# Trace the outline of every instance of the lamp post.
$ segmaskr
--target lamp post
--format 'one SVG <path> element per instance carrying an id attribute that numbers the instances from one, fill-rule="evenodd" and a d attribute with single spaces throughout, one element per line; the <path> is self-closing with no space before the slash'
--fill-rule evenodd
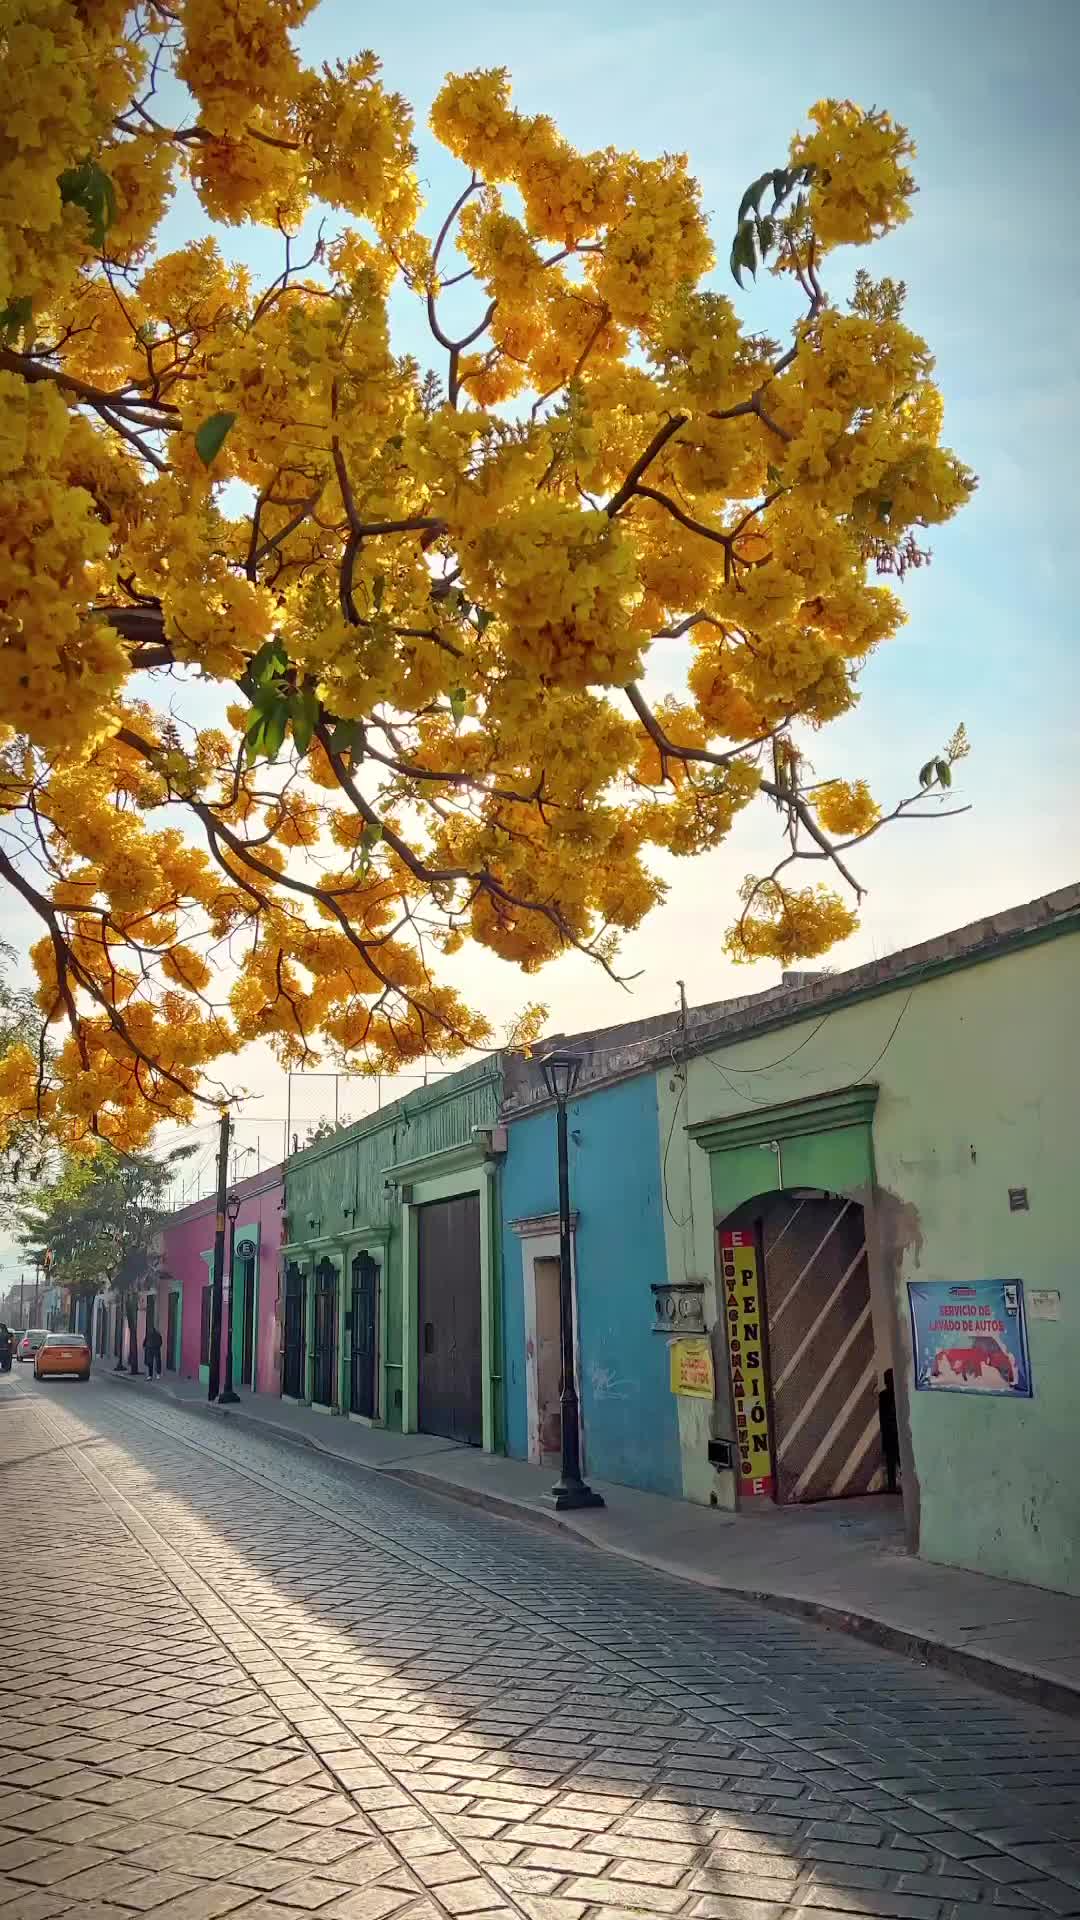
<path id="1" fill-rule="evenodd" d="M 560 1248 L 559 1259 L 560 1276 L 561 1412 L 561 1476 L 553 1491 L 556 1510 L 602 1507 L 605 1501 L 582 1481 L 580 1467 L 579 1404 L 575 1378 L 574 1336 L 568 1155 L 567 1103 L 577 1083 L 581 1065 L 579 1056 L 559 1050 L 541 1059 L 546 1088 L 556 1103 Z"/>
<path id="2" fill-rule="evenodd" d="M 226 1321 L 226 1336 L 224 1385 L 218 1396 L 219 1404 L 239 1404 L 239 1396 L 233 1389 L 233 1313 L 236 1222 L 241 1204 L 240 1197 L 235 1191 L 228 1196 L 226 1210 L 229 1226 L 228 1261 L 228 1295 L 225 1313 Z"/>

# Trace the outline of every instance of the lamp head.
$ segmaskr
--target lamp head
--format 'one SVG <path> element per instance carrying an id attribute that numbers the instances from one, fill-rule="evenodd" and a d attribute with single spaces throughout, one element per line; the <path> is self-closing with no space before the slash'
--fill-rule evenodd
<path id="1" fill-rule="evenodd" d="M 581 1070 L 582 1061 L 580 1056 L 566 1050 L 558 1050 L 543 1057 L 541 1064 L 547 1090 L 560 1106 L 565 1105 L 575 1090 Z"/>
<path id="2" fill-rule="evenodd" d="M 238 1193 L 233 1192 L 228 1195 L 226 1203 L 226 1211 L 230 1224 L 235 1225 L 241 1205 L 241 1199 Z"/>

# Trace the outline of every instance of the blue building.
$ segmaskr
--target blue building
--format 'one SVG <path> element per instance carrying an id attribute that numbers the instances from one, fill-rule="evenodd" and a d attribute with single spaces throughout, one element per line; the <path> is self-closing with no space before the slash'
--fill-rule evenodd
<path id="1" fill-rule="evenodd" d="M 577 1350 L 584 1472 L 665 1495 L 683 1495 L 677 1406 L 670 1389 L 667 1341 L 655 1334 L 653 1285 L 667 1280 L 656 1076 L 638 1065 L 635 1073 L 598 1086 L 582 1085 L 568 1108 Z M 556 1464 L 560 1445 L 556 1116 L 536 1063 L 507 1060 L 503 1114 L 508 1142 L 502 1175 L 503 1257 L 503 1357 L 506 1452 L 520 1458 Z M 639 1023 L 642 1030 L 671 1023 L 662 1020 Z"/>

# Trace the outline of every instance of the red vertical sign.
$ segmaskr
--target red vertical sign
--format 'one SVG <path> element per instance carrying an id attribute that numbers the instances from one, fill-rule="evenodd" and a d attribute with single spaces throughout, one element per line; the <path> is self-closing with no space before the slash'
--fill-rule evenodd
<path id="1" fill-rule="evenodd" d="M 744 1497 L 772 1498 L 774 1490 L 770 1427 L 766 1390 L 760 1280 L 755 1238 L 752 1232 L 738 1230 L 719 1233 L 728 1352 L 739 1457 L 739 1493 Z"/>

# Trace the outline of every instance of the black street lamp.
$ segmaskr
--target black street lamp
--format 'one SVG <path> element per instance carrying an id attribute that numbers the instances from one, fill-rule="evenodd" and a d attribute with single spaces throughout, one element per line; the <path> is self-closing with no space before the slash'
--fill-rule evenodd
<path id="1" fill-rule="evenodd" d="M 567 1104 L 576 1086 L 581 1066 L 580 1057 L 566 1051 L 555 1051 L 541 1060 L 547 1090 L 556 1103 L 560 1245 L 561 1439 L 561 1476 L 553 1491 L 556 1510 L 603 1507 L 604 1499 L 590 1488 L 581 1478 L 579 1404 L 575 1378 L 574 1338 L 568 1155 Z"/>
<path id="2" fill-rule="evenodd" d="M 236 1222 L 241 1204 L 240 1196 L 234 1192 L 227 1197 L 226 1210 L 229 1226 L 228 1267 L 228 1295 L 226 1311 L 226 1338 L 224 1384 L 218 1396 L 218 1404 L 238 1404 L 240 1397 L 233 1389 L 233 1350 L 235 1235 Z"/>

